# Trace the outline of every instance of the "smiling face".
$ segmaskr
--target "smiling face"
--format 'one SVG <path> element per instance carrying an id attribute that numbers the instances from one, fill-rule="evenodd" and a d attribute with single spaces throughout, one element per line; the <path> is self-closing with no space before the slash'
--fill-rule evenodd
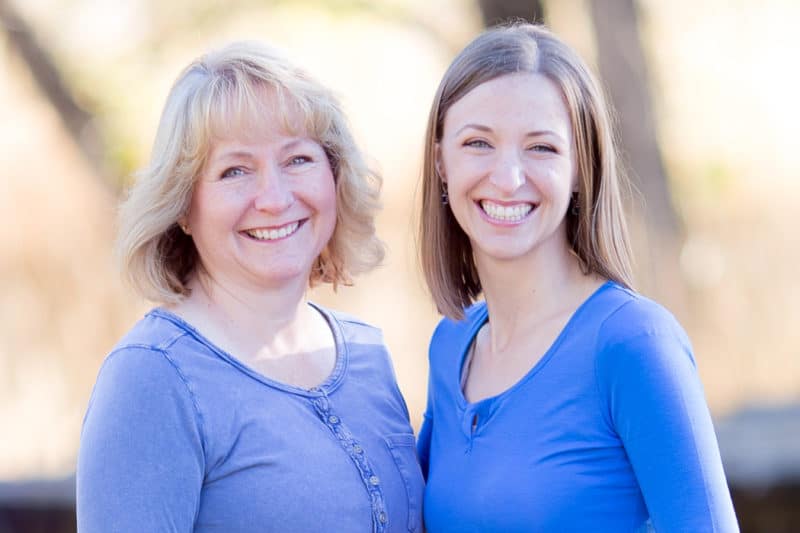
<path id="1" fill-rule="evenodd" d="M 570 117 L 560 91 L 552 81 L 540 74 L 512 74 L 493 79 L 474 88 L 451 106 L 444 119 L 442 137 L 437 148 L 437 167 L 447 187 L 452 213 L 470 240 L 478 265 L 485 259 L 512 260 L 537 252 L 562 253 L 567 247 L 565 217 L 576 182 Z"/>
<path id="2" fill-rule="evenodd" d="M 292 283 L 307 283 L 312 266 L 330 239 L 336 225 L 336 196 L 334 178 L 326 153 L 317 142 L 301 134 L 285 132 L 278 117 L 264 116 L 262 124 L 275 124 L 258 127 L 258 133 L 244 137 L 220 139 L 213 143 L 208 159 L 196 182 L 188 215 L 185 220 L 197 249 L 202 267 L 200 271 L 214 284 L 257 290 L 282 287 Z"/>

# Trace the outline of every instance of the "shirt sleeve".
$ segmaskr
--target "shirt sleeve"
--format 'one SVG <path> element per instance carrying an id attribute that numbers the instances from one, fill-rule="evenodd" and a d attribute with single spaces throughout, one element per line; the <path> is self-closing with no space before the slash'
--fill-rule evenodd
<path id="1" fill-rule="evenodd" d="M 431 441 L 433 428 L 433 414 L 432 397 L 434 392 L 433 387 L 433 365 L 431 361 L 428 376 L 428 381 L 426 407 L 423 418 L 417 441 L 417 453 L 424 479 L 427 481 L 428 477 Z"/>
<path id="2" fill-rule="evenodd" d="M 101 368 L 83 424 L 77 469 L 77 529 L 83 533 L 115 532 L 120 533 L 151 531 L 184 533 L 192 531 L 197 513 L 204 474 L 204 461 L 200 420 L 195 404 L 185 381 L 164 352 L 144 348 L 125 348 L 111 354 Z"/>
<path id="3" fill-rule="evenodd" d="M 648 331 L 609 346 L 598 355 L 598 381 L 605 390 L 607 421 L 618 434 L 628 455 L 656 531 L 731 532 L 738 529 L 710 415 L 688 341 L 682 331 Z"/>

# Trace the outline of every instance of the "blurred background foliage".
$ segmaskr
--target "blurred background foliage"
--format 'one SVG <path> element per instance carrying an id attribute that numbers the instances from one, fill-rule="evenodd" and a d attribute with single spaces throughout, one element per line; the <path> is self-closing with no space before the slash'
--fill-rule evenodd
<path id="1" fill-rule="evenodd" d="M 636 245 L 638 288 L 671 308 L 690 333 L 713 415 L 721 419 L 746 406 L 776 406 L 797 403 L 800 392 L 800 284 L 797 279 L 800 245 L 795 217 L 800 193 L 800 108 L 797 104 L 800 5 L 794 0 L 637 0 L 235 0 L 0 0 L 0 295 L 0 481 L 63 477 L 73 472 L 82 416 L 100 363 L 113 344 L 149 307 L 121 286 L 110 252 L 114 234 L 115 206 L 135 170 L 146 161 L 165 93 L 181 68 L 204 50 L 234 39 L 260 39 L 280 47 L 341 96 L 359 140 L 385 177 L 379 232 L 391 249 L 384 266 L 334 295 L 328 288 L 315 289 L 313 299 L 363 317 L 383 328 L 416 427 L 423 411 L 427 369 L 426 346 L 437 317 L 426 293 L 416 260 L 415 222 L 422 142 L 428 108 L 441 75 L 454 54 L 486 25 L 513 13 L 544 20 L 600 72 L 618 111 L 618 125 L 637 192 L 629 201 Z M 800 420 L 790 419 L 800 436 Z"/>

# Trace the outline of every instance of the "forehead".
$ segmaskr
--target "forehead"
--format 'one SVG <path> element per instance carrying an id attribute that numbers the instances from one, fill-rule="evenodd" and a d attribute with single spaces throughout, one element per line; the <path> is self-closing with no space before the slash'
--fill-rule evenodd
<path id="1" fill-rule="evenodd" d="M 217 101 L 211 103 L 206 124 L 206 137 L 212 145 L 234 142 L 249 143 L 273 138 L 300 137 L 314 136 L 308 127 L 310 120 L 295 97 L 286 91 L 276 87 L 261 86 L 246 87 L 230 93 L 220 95 Z"/>
<path id="2" fill-rule="evenodd" d="M 447 112 L 444 122 L 444 135 L 452 134 L 466 124 L 479 124 L 497 130 L 521 128 L 528 130 L 549 129 L 561 134 L 566 138 L 571 138 L 571 124 L 569 112 L 562 93 L 558 86 L 546 76 L 536 73 L 522 73 L 502 76 L 478 85 L 453 104 Z"/>

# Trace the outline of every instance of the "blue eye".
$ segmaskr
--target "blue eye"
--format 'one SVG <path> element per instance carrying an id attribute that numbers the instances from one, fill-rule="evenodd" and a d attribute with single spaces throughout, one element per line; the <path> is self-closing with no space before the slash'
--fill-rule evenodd
<path id="1" fill-rule="evenodd" d="M 222 172 L 221 178 L 227 178 L 240 176 L 244 174 L 244 170 L 240 167 L 231 167 Z"/>
<path id="2" fill-rule="evenodd" d="M 543 144 L 535 144 L 537 145 L 533 145 L 530 149 L 533 151 L 537 152 L 556 153 L 557 151 L 555 148 L 549 145 Z"/>
<path id="3" fill-rule="evenodd" d="M 290 158 L 289 163 L 291 165 L 300 165 L 311 162 L 313 161 L 311 157 L 304 155 L 297 155 L 299 156 L 294 156 Z"/>
<path id="4" fill-rule="evenodd" d="M 474 140 L 469 140 L 464 143 L 464 146 L 476 148 L 490 148 L 491 146 L 489 143 L 482 139 L 476 139 Z"/>

